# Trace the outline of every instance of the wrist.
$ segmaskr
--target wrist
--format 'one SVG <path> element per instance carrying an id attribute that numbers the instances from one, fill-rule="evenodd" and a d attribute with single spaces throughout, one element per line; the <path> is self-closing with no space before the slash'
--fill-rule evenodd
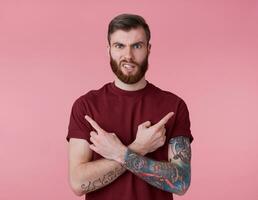
<path id="1" fill-rule="evenodd" d="M 116 159 L 114 160 L 116 161 L 123 165 L 125 161 L 125 157 L 128 149 L 127 147 L 123 145 L 120 149 L 119 153 Z"/>
<path id="2" fill-rule="evenodd" d="M 143 156 L 148 153 L 144 147 L 136 142 L 132 142 L 134 143 L 131 143 L 128 147 L 136 153 L 142 155 Z"/>

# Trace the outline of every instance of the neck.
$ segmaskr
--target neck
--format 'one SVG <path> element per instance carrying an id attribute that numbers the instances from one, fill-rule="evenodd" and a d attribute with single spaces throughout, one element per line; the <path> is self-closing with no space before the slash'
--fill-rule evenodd
<path id="1" fill-rule="evenodd" d="M 139 81 L 137 83 L 131 84 L 127 84 L 121 81 L 116 77 L 115 80 L 115 86 L 123 90 L 130 91 L 136 91 L 142 89 L 147 85 L 147 81 L 145 79 L 145 77 L 144 77 Z"/>

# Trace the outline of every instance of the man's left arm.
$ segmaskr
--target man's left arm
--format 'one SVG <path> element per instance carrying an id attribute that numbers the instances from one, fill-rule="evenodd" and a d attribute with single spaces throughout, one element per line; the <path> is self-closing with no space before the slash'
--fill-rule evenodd
<path id="1" fill-rule="evenodd" d="M 123 145 L 116 135 L 115 133 L 98 132 L 94 134 L 94 139 L 90 148 L 97 153 L 108 159 L 114 160 L 120 163 L 127 169 L 150 184 L 162 190 L 163 190 L 180 195 L 182 195 L 186 192 L 189 187 L 190 183 L 190 174 L 191 176 L 190 164 L 191 156 L 190 139 L 187 137 L 180 136 L 172 138 L 169 142 L 168 155 L 169 160 L 164 162 L 156 161 L 140 155 L 131 150 L 130 148 Z M 156 124 L 146 129 L 158 129 L 162 127 L 172 115 L 168 114 Z M 145 130 L 145 134 L 144 131 L 139 133 L 139 136 L 143 136 L 147 133 L 149 132 Z M 96 122 L 93 120 L 89 120 L 94 122 L 93 127 Z M 138 131 L 137 134 L 138 137 Z"/>
<path id="2" fill-rule="evenodd" d="M 146 157 L 140 155 L 134 152 L 128 148 L 126 152 L 125 159 L 123 164 L 125 168 L 129 170 L 150 184 L 162 190 L 163 190 L 180 195 L 182 195 L 186 192 L 190 185 L 191 175 L 191 167 L 190 163 L 191 159 L 191 153 L 190 140 L 186 137 L 181 136 L 170 139 L 169 143 L 168 154 L 169 161 L 162 162 L 153 160 Z"/>

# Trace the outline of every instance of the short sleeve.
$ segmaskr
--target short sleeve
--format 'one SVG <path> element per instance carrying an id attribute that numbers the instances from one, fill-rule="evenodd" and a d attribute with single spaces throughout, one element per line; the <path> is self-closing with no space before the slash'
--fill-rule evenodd
<path id="1" fill-rule="evenodd" d="M 178 108 L 175 114 L 175 122 L 174 126 L 172 130 L 172 137 L 183 136 L 188 137 L 192 143 L 193 139 L 194 139 L 191 133 L 190 127 L 190 123 L 189 112 L 187 106 L 183 100 L 181 100 L 178 106 Z"/>
<path id="2" fill-rule="evenodd" d="M 86 114 L 90 116 L 90 115 L 87 111 L 87 107 L 86 102 L 82 100 L 82 97 L 80 97 L 73 104 L 70 116 L 70 120 L 68 128 L 68 133 L 66 139 L 69 143 L 70 138 L 75 138 L 84 139 L 90 142 L 90 131 L 92 131 L 92 129 L 89 123 L 86 121 L 85 116 Z"/>

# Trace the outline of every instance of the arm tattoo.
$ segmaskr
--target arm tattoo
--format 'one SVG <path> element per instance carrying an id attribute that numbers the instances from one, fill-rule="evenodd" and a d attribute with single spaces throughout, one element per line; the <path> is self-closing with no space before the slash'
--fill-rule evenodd
<path id="1" fill-rule="evenodd" d="M 88 193 L 103 187 L 111 183 L 112 182 L 127 170 L 125 168 L 121 166 L 120 168 L 116 168 L 113 170 L 104 175 L 104 176 L 92 181 L 90 181 L 86 184 L 82 184 L 81 186 L 82 190 L 86 193 Z"/>
<path id="2" fill-rule="evenodd" d="M 162 162 L 153 160 L 143 156 L 139 155 L 128 149 L 126 154 L 124 167 L 126 168 L 150 184 L 158 188 L 172 193 L 181 194 L 185 193 L 190 184 L 190 161 L 191 155 L 189 155 L 190 151 L 190 144 L 187 144 L 187 138 L 179 138 L 177 139 L 173 138 L 170 142 L 170 147 L 171 145 L 173 155 L 173 159 L 177 160 L 180 159 L 183 161 L 179 162 L 175 162 L 171 159 L 170 162 Z"/>
<path id="3" fill-rule="evenodd" d="M 191 158 L 191 153 L 190 142 L 188 138 L 180 136 L 181 137 L 176 137 L 171 139 L 169 142 L 170 146 L 171 146 L 171 150 L 174 156 L 173 155 L 173 159 L 177 160 L 179 159 L 185 164 L 189 165 Z"/>

